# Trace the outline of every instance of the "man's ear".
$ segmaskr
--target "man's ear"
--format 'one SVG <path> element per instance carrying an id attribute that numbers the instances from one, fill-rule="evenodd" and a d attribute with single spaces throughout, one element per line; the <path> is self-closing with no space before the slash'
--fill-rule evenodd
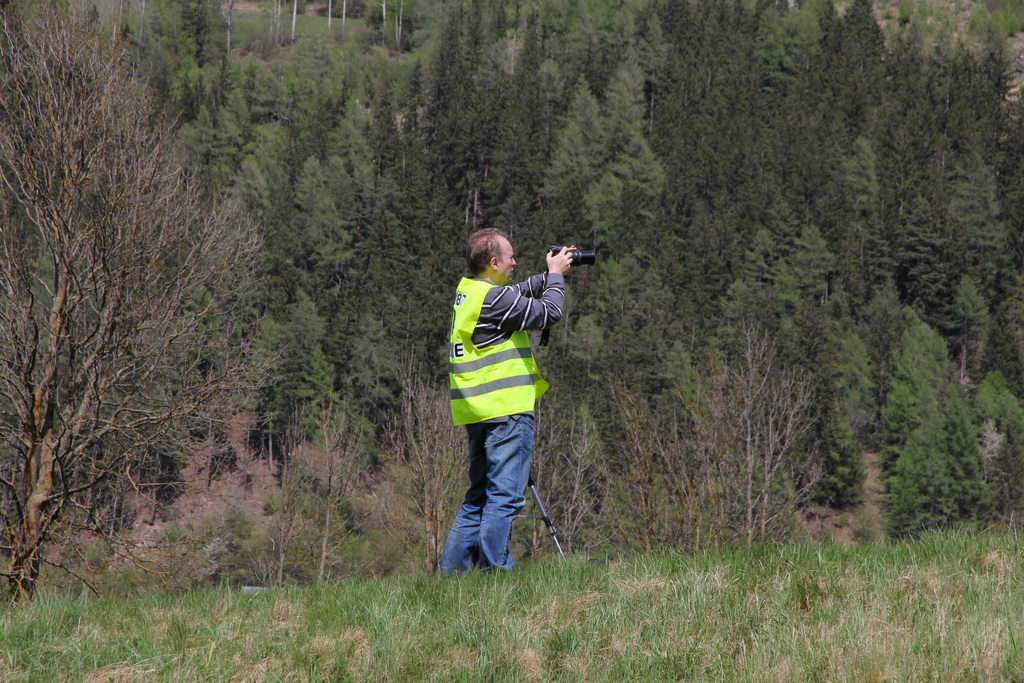
<path id="1" fill-rule="evenodd" d="M 491 270 L 498 270 L 498 257 L 492 256 L 490 260 L 488 265 Z"/>

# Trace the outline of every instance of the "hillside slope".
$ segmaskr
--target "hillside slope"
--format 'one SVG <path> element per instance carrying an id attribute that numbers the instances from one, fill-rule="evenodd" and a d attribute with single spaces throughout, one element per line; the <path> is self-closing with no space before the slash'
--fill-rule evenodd
<path id="1" fill-rule="evenodd" d="M 309 680 L 516 680 L 717 680 L 746 681 L 843 680 L 1017 680 L 1024 667 L 1024 648 L 1018 639 L 1024 594 L 1015 588 L 1024 576 L 1024 553 L 1016 536 L 944 534 L 896 544 L 878 543 L 846 548 L 828 543 L 692 554 L 668 553 L 626 557 L 608 564 L 591 564 L 585 558 L 536 564 L 506 573 L 372 580 L 355 579 L 306 589 L 271 590 L 248 595 L 224 591 L 112 601 L 69 600 L 45 602 L 0 615 L 0 678 L 6 681 L 51 680 Z"/>

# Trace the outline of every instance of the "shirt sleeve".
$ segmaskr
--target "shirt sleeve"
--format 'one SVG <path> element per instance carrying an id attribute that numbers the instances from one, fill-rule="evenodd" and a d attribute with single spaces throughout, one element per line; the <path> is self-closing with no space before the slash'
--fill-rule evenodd
<path id="1" fill-rule="evenodd" d="M 552 326 L 561 319 L 565 303 L 564 277 L 557 273 L 535 275 L 520 283 L 493 288 L 486 296 L 482 307 L 479 324 L 493 327 L 505 332 L 540 329 Z"/>

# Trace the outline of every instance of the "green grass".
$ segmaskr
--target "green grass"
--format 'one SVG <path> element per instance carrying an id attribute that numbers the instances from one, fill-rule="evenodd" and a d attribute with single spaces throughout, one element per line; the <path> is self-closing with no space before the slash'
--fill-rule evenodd
<path id="1" fill-rule="evenodd" d="M 229 590 L 127 600 L 58 600 L 9 611 L 0 616 L 0 679 L 7 681 L 96 680 L 216 681 L 403 680 L 469 681 L 586 680 L 872 681 L 877 680 L 1019 681 L 1024 673 L 1024 551 L 1017 536 L 959 533 L 930 535 L 918 541 L 846 547 L 812 544 L 692 554 L 666 552 L 593 565 L 584 560 L 526 564 L 513 572 L 446 579 L 428 576 L 350 581 L 312 588 L 271 590 L 247 597 Z"/>
<path id="2" fill-rule="evenodd" d="M 233 15 L 232 40 L 234 47 L 245 46 L 270 40 L 270 14 L 261 12 L 237 12 Z M 296 22 L 296 39 L 319 38 L 327 36 L 327 17 L 299 15 Z M 280 34 L 284 39 L 291 36 L 291 15 L 289 11 L 281 15 Z M 331 35 L 336 38 L 342 35 L 341 20 L 336 18 L 332 22 Z M 349 19 L 346 25 L 346 33 L 355 30 L 363 24 Z"/>

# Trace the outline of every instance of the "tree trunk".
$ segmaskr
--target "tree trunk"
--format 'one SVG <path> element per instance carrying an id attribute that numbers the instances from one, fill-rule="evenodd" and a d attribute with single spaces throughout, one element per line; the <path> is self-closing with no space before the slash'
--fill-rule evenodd
<path id="1" fill-rule="evenodd" d="M 40 552 L 44 538 L 43 530 L 45 509 L 53 488 L 54 478 L 54 457 L 52 437 L 48 437 L 31 449 L 26 482 L 24 510 L 18 534 L 17 549 L 12 555 L 8 570 L 9 596 L 14 602 L 23 603 L 32 598 L 40 571 Z"/>
<path id="2" fill-rule="evenodd" d="M 754 417 L 755 403 L 756 399 L 751 384 L 755 380 L 744 373 L 746 381 L 742 388 L 743 393 L 742 397 L 743 403 L 741 417 L 741 427 L 743 431 L 744 469 L 744 508 L 745 513 L 744 524 L 744 536 L 748 548 L 752 545 L 755 525 L 754 520 L 754 510 L 755 504 L 753 492 L 754 486 L 754 473 L 756 468 L 754 443 L 755 437 Z M 749 365 L 742 370 L 749 371 Z"/>
<path id="3" fill-rule="evenodd" d="M 317 578 L 318 582 L 323 582 L 324 579 L 326 560 L 328 553 L 328 542 L 329 532 L 332 514 L 332 505 L 328 503 L 325 510 L 324 522 L 321 543 L 321 548 L 319 565 Z"/>
<path id="4" fill-rule="evenodd" d="M 283 570 L 286 552 L 285 544 L 282 540 L 278 547 L 278 559 L 277 566 L 276 585 L 280 586 L 283 585 Z"/>
<path id="5" fill-rule="evenodd" d="M 513 29 L 513 35 L 511 49 L 511 57 L 510 72 L 513 76 L 515 73 L 516 64 L 517 46 L 517 29 Z"/>
<path id="6" fill-rule="evenodd" d="M 216 461 L 215 457 L 216 453 L 213 435 L 213 425 L 211 420 L 208 424 L 208 436 L 207 440 L 208 456 L 208 468 L 207 485 L 206 487 L 208 490 L 212 488 L 212 483 Z"/>
<path id="7" fill-rule="evenodd" d="M 281 16 L 283 4 L 283 0 L 274 0 L 274 6 L 271 15 L 270 37 L 272 42 L 276 43 L 280 41 L 280 32 Z"/>
<path id="8" fill-rule="evenodd" d="M 121 29 L 123 25 L 123 17 L 125 9 L 125 0 L 120 0 L 118 7 L 118 12 L 117 19 L 114 26 L 113 33 L 113 39 L 117 39 L 117 34 Z"/>
<path id="9" fill-rule="evenodd" d="M 232 48 L 232 33 L 233 11 L 234 0 L 228 0 L 227 7 L 227 11 L 225 16 L 226 26 L 226 49 L 229 54 Z"/>
<path id="10" fill-rule="evenodd" d="M 399 1 L 398 12 L 396 19 L 396 49 L 401 50 L 402 19 L 404 2 Z"/>
<path id="11" fill-rule="evenodd" d="M 967 349 L 968 345 L 967 338 L 965 333 L 961 341 L 960 348 L 960 368 L 959 366 L 960 373 L 959 378 L 962 383 L 967 376 Z"/>
<path id="12" fill-rule="evenodd" d="M 24 604 L 30 601 L 34 595 L 40 569 L 39 550 L 38 546 L 31 546 L 25 545 L 23 550 L 12 557 L 8 571 L 8 597 L 10 602 L 17 604 Z M 39 540 L 25 538 L 23 542 L 27 544 Z"/>

